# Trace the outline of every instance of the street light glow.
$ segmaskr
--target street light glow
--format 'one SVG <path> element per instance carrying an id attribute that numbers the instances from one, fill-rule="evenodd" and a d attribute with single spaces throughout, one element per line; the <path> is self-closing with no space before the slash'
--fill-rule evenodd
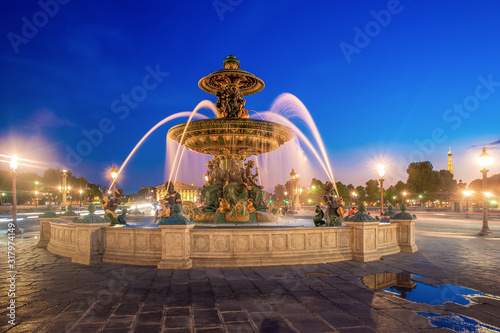
<path id="1" fill-rule="evenodd" d="M 16 171 L 18 167 L 18 161 L 19 159 L 17 155 L 12 155 L 11 160 L 9 164 L 10 164 L 10 168 L 14 171 Z"/>
<path id="2" fill-rule="evenodd" d="M 384 164 L 380 163 L 377 166 L 378 172 L 380 177 L 383 178 L 385 174 L 385 168 Z"/>
<path id="3" fill-rule="evenodd" d="M 118 175 L 118 171 L 114 165 L 113 166 L 111 172 L 111 176 L 113 180 L 117 180 L 116 179 Z"/>
<path id="4" fill-rule="evenodd" d="M 490 192 L 485 192 L 484 195 L 488 198 L 495 196 Z"/>
<path id="5" fill-rule="evenodd" d="M 478 159 L 479 166 L 486 167 L 492 164 L 493 162 L 493 161 L 490 155 L 486 153 L 486 149 L 484 146 L 481 154 Z"/>

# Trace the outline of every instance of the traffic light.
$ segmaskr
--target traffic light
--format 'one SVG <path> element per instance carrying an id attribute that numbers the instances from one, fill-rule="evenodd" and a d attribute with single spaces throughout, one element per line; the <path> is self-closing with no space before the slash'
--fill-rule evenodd
<path id="1" fill-rule="evenodd" d="M 289 200 L 285 200 L 285 204 L 289 204 Z"/>

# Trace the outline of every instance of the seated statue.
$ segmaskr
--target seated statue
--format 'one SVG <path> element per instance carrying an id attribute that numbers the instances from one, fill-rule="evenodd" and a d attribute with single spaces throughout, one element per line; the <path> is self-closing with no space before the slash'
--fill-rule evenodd
<path id="1" fill-rule="evenodd" d="M 258 168 L 256 168 L 256 173 L 252 175 L 252 169 L 255 165 L 255 160 L 249 160 L 245 165 L 245 173 L 246 183 L 248 191 L 248 195 L 253 201 L 253 205 L 257 211 L 265 211 L 267 208 L 267 206 L 264 199 L 263 186 L 257 184 L 257 178 L 259 174 Z"/>
<path id="2" fill-rule="evenodd" d="M 343 200 L 341 198 L 338 202 L 334 195 L 334 188 L 332 182 L 327 182 L 325 185 L 325 190 L 323 198 L 326 207 L 325 212 L 325 218 L 326 222 L 325 225 L 330 226 L 338 226 L 342 225 L 343 219 L 345 213 L 345 209 L 343 204 Z"/>
<path id="3" fill-rule="evenodd" d="M 210 180 L 211 182 L 211 173 L 213 169 L 212 161 L 208 161 L 206 165 L 207 165 L 208 169 L 207 173 L 205 175 L 205 181 L 206 181 L 203 187 L 202 188 L 200 198 L 200 199 L 203 204 L 206 200 L 206 195 L 207 187 L 211 185 Z"/>
<path id="4" fill-rule="evenodd" d="M 111 222 L 111 225 L 120 224 L 125 224 L 124 216 L 121 220 L 120 220 L 115 212 L 121 202 L 121 194 L 119 190 L 115 189 L 114 195 L 112 199 L 108 196 L 104 196 L 103 198 L 103 202 L 102 207 L 105 211 L 105 219 Z"/>
<path id="5" fill-rule="evenodd" d="M 167 181 L 165 185 L 167 192 L 166 196 L 160 200 L 160 203 L 162 208 L 157 211 L 155 215 L 155 223 L 157 219 L 164 218 L 171 216 L 173 212 L 172 210 L 175 205 L 178 204 L 182 207 L 182 201 L 180 193 L 175 191 L 173 182 Z"/>
<path id="6" fill-rule="evenodd" d="M 244 169 L 240 168 L 238 159 L 234 158 L 231 161 L 231 165 L 226 174 L 226 184 L 223 190 L 223 196 L 226 200 L 232 207 L 236 205 L 236 203 L 240 201 L 244 201 L 248 199 L 248 191 L 246 185 L 245 186 L 246 180 Z"/>
<path id="7" fill-rule="evenodd" d="M 225 181 L 226 175 L 225 171 L 220 167 L 220 161 L 218 157 L 214 157 L 211 162 L 212 166 L 212 170 L 209 171 L 208 181 L 208 185 L 205 184 L 203 196 L 204 196 L 204 207 L 214 211 L 219 207 L 219 199 L 222 195 L 223 191 L 223 186 Z"/>

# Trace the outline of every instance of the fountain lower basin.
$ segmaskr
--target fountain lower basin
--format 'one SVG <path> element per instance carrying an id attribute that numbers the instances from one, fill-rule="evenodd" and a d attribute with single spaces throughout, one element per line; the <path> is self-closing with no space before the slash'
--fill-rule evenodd
<path id="1" fill-rule="evenodd" d="M 101 262 L 107 262 L 140 265 L 152 265 L 160 268 L 227 267 L 314 264 L 347 260 L 368 261 L 379 260 L 381 256 L 397 253 L 401 251 L 413 252 L 417 250 L 405 243 L 410 239 L 414 240 L 414 224 L 409 225 L 403 220 L 382 224 L 378 222 L 346 222 L 346 226 L 334 227 L 267 226 L 263 227 L 250 226 L 246 227 L 197 227 L 193 224 L 187 225 L 161 225 L 157 228 L 120 228 L 110 227 L 108 223 L 73 223 L 61 220 L 56 222 L 42 222 L 50 224 L 50 232 L 46 237 L 48 242 L 47 249 L 54 254 L 72 258 L 73 262 L 90 265 Z"/>

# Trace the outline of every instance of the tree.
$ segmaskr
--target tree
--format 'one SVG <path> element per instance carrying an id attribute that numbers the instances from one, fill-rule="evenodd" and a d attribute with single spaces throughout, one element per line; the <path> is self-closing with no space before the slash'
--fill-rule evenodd
<path id="1" fill-rule="evenodd" d="M 274 189 L 274 195 L 276 199 L 277 202 L 280 202 L 284 200 L 285 196 L 284 194 L 285 190 L 285 186 L 281 185 L 282 184 L 277 184 Z"/>
<path id="2" fill-rule="evenodd" d="M 364 187 L 360 185 L 355 188 L 355 190 L 357 193 L 357 197 L 358 203 L 366 201 L 366 191 Z"/>
<path id="3" fill-rule="evenodd" d="M 389 203 L 393 204 L 398 201 L 397 200 L 398 194 L 395 186 L 391 185 L 389 188 L 385 189 L 384 190 L 384 203 Z"/>
<path id="4" fill-rule="evenodd" d="M 450 171 L 446 170 L 440 170 L 439 173 L 439 182 L 438 191 L 439 199 L 442 201 L 449 201 L 450 196 L 454 194 L 457 190 L 457 185 L 456 180 L 453 179 L 453 175 Z"/>
<path id="5" fill-rule="evenodd" d="M 366 198 L 369 202 L 373 203 L 377 202 L 380 195 L 380 191 L 379 184 L 378 180 L 375 180 L 371 179 L 373 180 L 368 180 L 366 183 L 365 192 L 366 190 Z"/>
<path id="6" fill-rule="evenodd" d="M 433 165 L 428 161 L 423 162 L 414 162 L 409 164 L 407 171 L 408 175 L 407 184 L 410 191 L 416 194 L 431 193 L 435 193 L 436 190 L 439 184 L 439 173 L 433 171 Z"/>
<path id="7" fill-rule="evenodd" d="M 495 194 L 500 195 L 500 172 L 499 174 L 495 174 L 489 177 L 487 177 L 487 191 L 491 192 Z M 481 179 L 478 179 L 474 180 L 470 183 L 469 188 L 477 192 L 483 192 L 483 180 Z"/>
<path id="8" fill-rule="evenodd" d="M 345 185 L 339 181 L 337 182 L 336 183 L 337 187 L 339 196 L 345 201 L 343 202 L 348 202 L 350 197 L 349 189 L 348 186 Z"/>
<path id="9" fill-rule="evenodd" d="M 310 186 L 311 199 L 316 203 L 320 203 L 322 201 L 323 197 L 325 184 L 321 181 L 315 178 L 312 178 Z"/>

